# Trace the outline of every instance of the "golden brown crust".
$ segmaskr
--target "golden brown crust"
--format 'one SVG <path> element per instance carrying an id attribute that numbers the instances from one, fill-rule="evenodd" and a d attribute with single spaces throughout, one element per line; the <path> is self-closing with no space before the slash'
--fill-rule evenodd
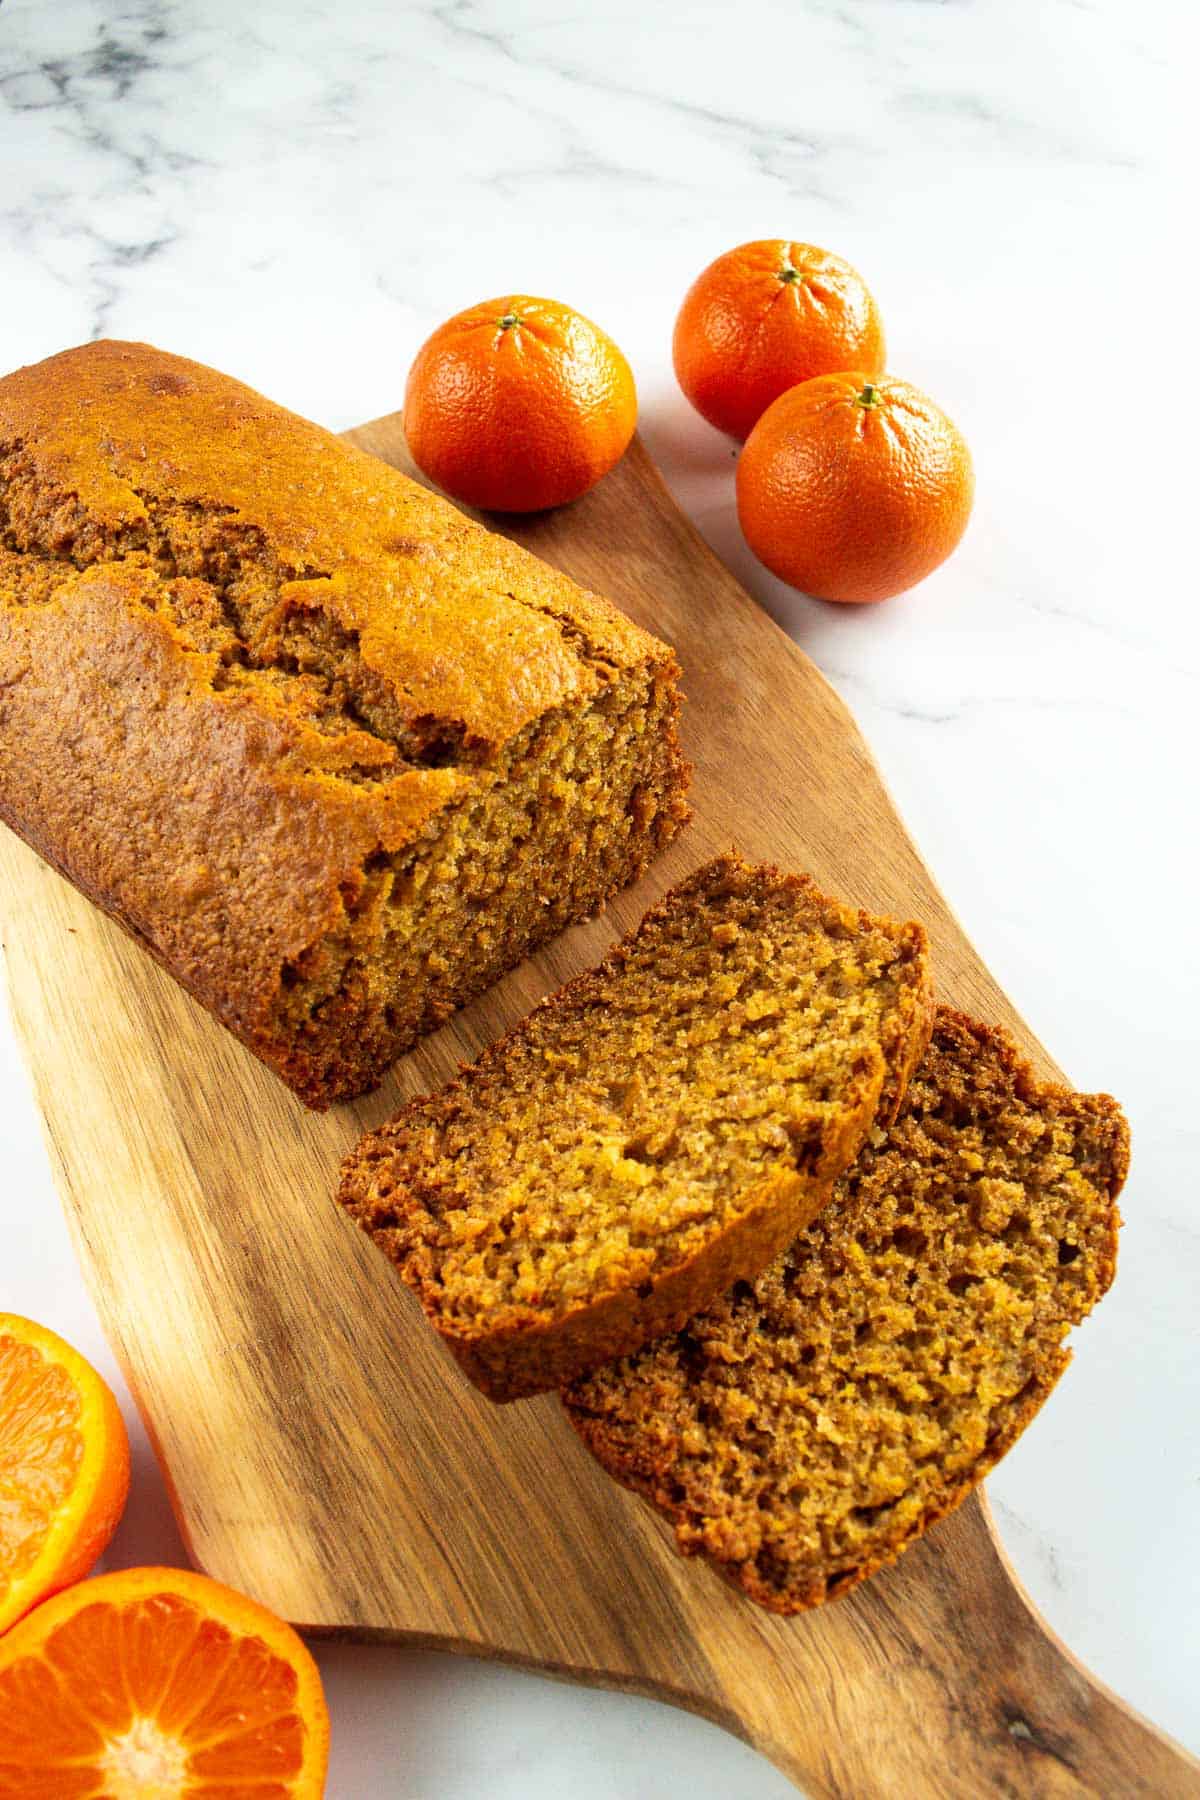
<path id="1" fill-rule="evenodd" d="M 0 446 L 21 445 L 44 508 L 54 497 L 61 548 L 74 556 L 82 541 L 147 531 L 158 505 L 217 509 L 267 545 L 288 582 L 319 590 L 309 594 L 348 631 L 360 635 L 363 661 L 391 690 L 411 723 L 432 719 L 462 725 L 466 739 L 498 748 L 541 714 L 594 687 L 597 661 L 628 665 L 666 650 L 611 606 L 392 468 L 217 371 L 141 344 L 103 341 L 68 350 L 0 380 Z"/>
<path id="2" fill-rule="evenodd" d="M 921 927 L 877 920 L 821 895 L 810 878 L 720 858 L 666 896 L 600 966 L 570 983 L 481 1056 L 455 1085 L 409 1104 L 398 1117 L 363 1140 L 344 1166 L 339 1199 L 417 1292 L 428 1317 L 469 1377 L 494 1401 L 510 1401 L 553 1388 L 681 1324 L 716 1294 L 765 1267 L 824 1205 L 837 1176 L 853 1158 L 872 1124 L 893 1116 L 909 1073 L 928 1041 L 933 1009 L 926 941 Z M 669 934 L 680 918 L 730 896 L 752 907 L 766 898 L 785 912 L 805 912 L 813 931 L 824 930 L 886 961 L 887 997 L 864 1067 L 839 1090 L 828 1116 L 812 1117 L 782 1155 L 778 1150 L 721 1216 L 719 1227 L 696 1233 L 683 1254 L 647 1256 L 610 1285 L 608 1276 L 576 1304 L 492 1298 L 468 1316 L 448 1290 L 446 1265 L 457 1244 L 447 1222 L 466 1214 L 471 1198 L 446 1184 L 465 1166 L 452 1159 L 441 1176 L 431 1172 L 445 1144 L 468 1137 L 477 1151 L 530 1066 L 544 1086 L 531 1096 L 527 1132 L 535 1139 L 548 1130 L 561 1099 L 567 1111 L 612 1074 L 602 1046 L 608 1018 L 619 1009 L 620 986 L 657 933 Z M 547 1099 L 539 1057 L 553 1070 L 574 1031 L 586 1045 L 574 1091 Z M 636 1049 L 620 1031 L 626 1074 L 653 1058 L 653 1039 Z M 562 1231 L 551 1206 L 545 1231 Z"/>
<path id="3" fill-rule="evenodd" d="M 674 730 L 677 669 L 670 652 L 607 605 L 393 470 L 218 373 L 140 345 L 95 343 L 0 379 L 0 816 L 139 941 L 313 1106 L 372 1086 L 396 1054 L 542 940 L 635 877 L 683 821 L 685 771 Z M 585 783 L 571 763 L 597 767 L 622 743 L 588 816 L 609 810 L 584 850 Z M 446 916 L 404 925 L 408 891 L 429 902 L 428 866 Z M 569 797 L 557 812 L 534 802 L 550 781 Z"/>
<path id="4" fill-rule="evenodd" d="M 563 1397 L 574 1428 L 608 1471 L 671 1520 L 682 1553 L 705 1555 L 725 1578 L 766 1609 L 788 1615 L 844 1595 L 961 1503 L 1020 1436 L 1071 1360 L 1060 1339 L 1108 1289 L 1115 1272 L 1119 1192 L 1128 1168 L 1129 1132 L 1115 1101 L 1040 1083 L 1005 1034 L 941 1008 L 931 1048 L 888 1139 L 876 1139 L 838 1185 L 831 1205 L 764 1276 L 669 1338 L 574 1385 Z"/>

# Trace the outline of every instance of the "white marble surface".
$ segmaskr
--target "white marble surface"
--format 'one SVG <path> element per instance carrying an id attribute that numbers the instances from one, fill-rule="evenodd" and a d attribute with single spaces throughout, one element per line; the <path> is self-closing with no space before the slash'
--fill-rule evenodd
<path id="1" fill-rule="evenodd" d="M 1195 731 L 1200 663 L 1195 566 L 1194 213 L 1182 179 L 1195 147 L 1188 10 L 1169 0 L 804 0 L 670 0 L 451 0 L 429 5 L 363 0 L 6 0 L 0 7 L 0 368 L 102 333 L 143 337 L 223 367 L 334 427 L 396 408 L 416 344 L 450 310 L 513 287 L 581 304 L 623 343 L 639 375 L 645 433 L 680 498 L 755 594 L 791 628 L 857 711 L 929 860 L 993 969 L 1076 1082 L 1120 1094 L 1133 1120 L 1135 1153 L 1117 1288 L 1077 1339 L 1078 1360 L 1046 1412 L 988 1485 L 1009 1547 L 1050 1622 L 1089 1666 L 1154 1719 L 1200 1749 L 1200 1423 L 1197 1030 Z M 777 233 L 827 243 L 860 264 L 882 301 L 895 371 L 928 387 L 960 422 L 976 450 L 980 497 L 971 531 L 953 562 L 917 592 L 882 609 L 829 609 L 787 593 L 759 570 L 736 537 L 729 447 L 687 410 L 669 375 L 669 329 L 685 285 L 711 255 L 746 238 Z M 654 1706 L 448 1659 L 345 1646 L 321 1651 L 336 1727 L 331 1793 L 339 1800 L 505 1800 L 571 1792 L 581 1800 L 783 1800 L 784 1778 L 710 1726 Z M 54 1324 L 117 1379 L 73 1262 L 8 1025 L 0 1033 L 0 1302 Z M 156 1471 L 140 1432 L 136 1496 L 109 1560 L 133 1563 L 180 1554 Z"/>

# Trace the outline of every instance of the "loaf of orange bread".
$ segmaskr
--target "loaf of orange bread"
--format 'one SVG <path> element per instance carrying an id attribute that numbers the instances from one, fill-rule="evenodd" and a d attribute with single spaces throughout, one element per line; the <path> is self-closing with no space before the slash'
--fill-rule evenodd
<path id="1" fill-rule="evenodd" d="M 101 341 L 0 379 L 0 817 L 116 920 L 311 1106 L 369 1089 L 396 1055 L 539 944 L 635 878 L 686 818 L 674 655 L 611 607 L 399 473 L 224 376 L 145 346 Z"/>

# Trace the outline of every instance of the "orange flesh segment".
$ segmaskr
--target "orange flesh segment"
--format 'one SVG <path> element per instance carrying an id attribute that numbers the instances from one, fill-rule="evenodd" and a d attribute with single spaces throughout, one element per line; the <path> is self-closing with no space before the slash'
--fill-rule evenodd
<path id="1" fill-rule="evenodd" d="M 58 1512 L 74 1486 L 84 1451 L 79 1395 L 66 1370 L 48 1361 L 36 1348 L 6 1334 L 0 1336 L 0 1601 L 7 1595 L 14 1581 L 25 1574 L 38 1556 Z"/>
<path id="2" fill-rule="evenodd" d="M 101 1795 L 117 1800 L 227 1800 L 252 1793 L 255 1800 L 289 1800 L 304 1763 L 305 1723 L 297 1708 L 298 1681 L 295 1669 L 260 1637 L 236 1633 L 179 1595 L 160 1592 L 119 1605 L 106 1600 L 82 1607 L 51 1632 L 37 1651 L 0 1671 L 0 1793 L 8 1773 L 20 1770 L 22 1800 L 72 1800 Z"/>

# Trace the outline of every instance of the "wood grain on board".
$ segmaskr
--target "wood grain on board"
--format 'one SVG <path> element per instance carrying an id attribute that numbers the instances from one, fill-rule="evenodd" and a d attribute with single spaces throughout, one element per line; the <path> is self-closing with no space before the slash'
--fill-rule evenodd
<path id="1" fill-rule="evenodd" d="M 512 527 L 512 535 L 676 644 L 684 668 L 695 821 L 639 886 L 615 899 L 604 917 L 569 932 L 405 1058 L 378 1094 L 320 1116 L 308 1112 L 112 924 L 7 832 L 0 841 L 0 893 L 10 994 L 84 1273 L 162 1461 L 195 1563 L 307 1629 L 459 1650 L 655 1696 L 700 1712 L 749 1739 L 813 1796 L 1200 1795 L 1200 1768 L 1095 1682 L 1045 1631 L 1014 1584 L 977 1498 L 847 1600 L 788 1622 L 765 1615 L 673 1548 L 661 1523 L 591 1462 L 552 1398 L 495 1409 L 461 1378 L 386 1263 L 330 1201 L 339 1161 L 362 1130 L 445 1077 L 550 990 L 594 960 L 673 882 L 711 853 L 730 847 L 801 870 L 853 901 L 925 921 L 943 997 L 1012 1029 L 1045 1075 L 1055 1071 L 974 953 L 905 833 L 849 714 L 809 661 L 747 597 L 671 501 L 639 443 L 616 470 L 580 504 Z M 409 468 L 397 418 L 348 434 L 362 447 Z"/>

